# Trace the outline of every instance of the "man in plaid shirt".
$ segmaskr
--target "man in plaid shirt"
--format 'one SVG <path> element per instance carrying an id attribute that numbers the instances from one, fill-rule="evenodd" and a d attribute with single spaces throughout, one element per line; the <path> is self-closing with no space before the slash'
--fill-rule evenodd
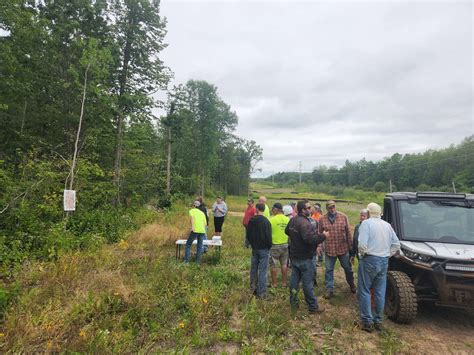
<path id="1" fill-rule="evenodd" d="M 326 238 L 325 245 L 326 262 L 325 279 L 325 284 L 327 293 L 325 298 L 332 298 L 334 295 L 334 268 L 337 258 L 345 272 L 346 279 L 352 293 L 356 292 L 352 267 L 350 261 L 350 252 L 352 248 L 352 239 L 349 227 L 348 217 L 344 214 L 336 211 L 336 205 L 334 201 L 328 201 L 326 204 L 327 213 L 322 216 L 319 223 L 319 232 L 328 231 L 330 235 Z"/>

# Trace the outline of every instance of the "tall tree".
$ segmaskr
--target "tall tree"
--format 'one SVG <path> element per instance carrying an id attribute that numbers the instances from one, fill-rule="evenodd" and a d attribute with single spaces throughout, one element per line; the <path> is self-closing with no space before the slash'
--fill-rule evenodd
<path id="1" fill-rule="evenodd" d="M 116 125 L 116 143 L 114 165 L 114 182 L 117 192 L 115 203 L 120 203 L 120 191 L 123 141 L 124 127 L 127 117 L 133 114 L 146 112 L 152 104 L 151 94 L 165 88 L 170 76 L 159 56 L 160 52 L 165 48 L 164 40 L 166 21 L 160 16 L 159 7 L 160 2 L 155 0 L 113 0 L 114 33 L 118 46 L 116 55 L 119 59 L 119 69 L 115 78 L 115 86 L 114 90 L 117 97 L 117 109 L 115 121 Z"/>

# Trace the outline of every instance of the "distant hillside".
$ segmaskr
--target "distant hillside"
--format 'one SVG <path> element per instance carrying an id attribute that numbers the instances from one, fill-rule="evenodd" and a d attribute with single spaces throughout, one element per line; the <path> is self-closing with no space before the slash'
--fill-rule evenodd
<path id="1" fill-rule="evenodd" d="M 432 189 L 452 191 L 452 183 L 454 182 L 457 191 L 474 192 L 474 135 L 466 138 L 458 145 L 452 145 L 447 148 L 438 150 L 429 150 L 423 153 L 402 155 L 397 153 L 378 162 L 368 161 L 364 159 L 354 162 L 346 161 L 343 167 L 335 167 L 319 166 L 314 168 L 312 173 L 301 173 L 301 183 L 320 185 L 324 184 L 357 187 L 367 189 L 373 189 L 377 191 L 387 191 L 391 180 L 394 189 L 403 190 L 427 190 Z M 292 185 L 299 183 L 299 172 L 280 172 L 263 180 L 272 181 L 277 184 Z"/>

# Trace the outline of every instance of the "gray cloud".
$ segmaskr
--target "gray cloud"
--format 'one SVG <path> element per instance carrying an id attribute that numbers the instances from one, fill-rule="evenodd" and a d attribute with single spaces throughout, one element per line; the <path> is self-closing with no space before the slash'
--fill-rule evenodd
<path id="1" fill-rule="evenodd" d="M 162 2 L 162 12 L 168 19 L 168 46 L 162 59 L 175 71 L 175 83 L 182 83 L 192 78 L 206 80 L 218 86 L 220 94 L 239 115 L 238 135 L 255 140 L 264 148 L 264 160 L 260 165 L 265 175 L 278 171 L 296 170 L 300 159 L 306 171 L 319 164 L 340 165 L 346 160 L 372 159 L 377 160 L 395 153 L 413 153 L 460 142 L 463 137 L 474 134 L 473 101 L 473 23 L 471 2 L 400 2 L 396 1 L 360 2 Z"/>

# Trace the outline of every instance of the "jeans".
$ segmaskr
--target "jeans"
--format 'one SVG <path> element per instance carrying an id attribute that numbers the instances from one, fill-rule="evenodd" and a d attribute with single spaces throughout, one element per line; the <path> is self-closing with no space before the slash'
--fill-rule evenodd
<path id="1" fill-rule="evenodd" d="M 385 304 L 385 291 L 387 287 L 387 280 L 388 258 L 381 257 L 377 256 L 367 255 L 359 260 L 359 270 L 358 274 L 359 278 L 357 288 L 357 296 L 359 300 L 360 316 L 362 323 L 369 325 L 376 323 L 382 323 L 383 319 L 383 311 Z M 375 292 L 375 315 L 372 315 L 372 309 L 370 299 L 370 289 L 373 288 Z"/>
<path id="2" fill-rule="evenodd" d="M 314 294 L 314 288 L 315 268 L 314 259 L 291 259 L 292 271 L 290 285 L 290 304 L 293 308 L 297 307 L 299 302 L 298 298 L 299 286 L 301 280 L 306 303 L 310 311 L 318 310 L 319 306 L 317 300 Z"/>
<path id="3" fill-rule="evenodd" d="M 197 238 L 197 246 L 196 259 L 196 263 L 199 263 L 203 252 L 203 239 L 205 238 L 205 234 L 203 233 L 199 233 L 191 232 L 187 240 L 186 244 L 184 260 L 185 262 L 189 262 L 192 244 L 195 238 Z"/>
<path id="4" fill-rule="evenodd" d="M 247 238 L 247 231 L 248 225 L 245 226 L 244 224 L 245 231 L 244 240 L 244 244 L 245 248 L 250 248 L 250 244 Z"/>
<path id="5" fill-rule="evenodd" d="M 266 294 L 267 282 L 267 277 L 269 260 L 270 250 L 268 249 L 252 249 L 251 265 L 250 276 L 250 283 L 252 292 L 254 292 L 258 298 L 262 297 Z"/>
<path id="6" fill-rule="evenodd" d="M 358 296 L 361 320 L 364 324 L 369 325 L 376 323 L 382 323 L 385 300 L 386 285 L 387 279 L 388 257 L 382 257 L 372 256 L 368 255 L 361 258 L 359 262 L 358 275 Z M 375 295 L 375 304 L 376 306 L 375 315 L 372 314 L 371 303 L 371 296 L 370 289 L 374 287 Z"/>
<path id="7" fill-rule="evenodd" d="M 326 259 L 325 282 L 325 286 L 328 291 L 334 291 L 334 270 L 335 264 L 337 259 L 339 259 L 340 263 L 344 270 L 347 283 L 351 286 L 354 285 L 354 279 L 353 272 L 350 260 L 349 252 L 346 252 L 345 254 L 337 256 L 330 256 L 326 253 Z"/>

